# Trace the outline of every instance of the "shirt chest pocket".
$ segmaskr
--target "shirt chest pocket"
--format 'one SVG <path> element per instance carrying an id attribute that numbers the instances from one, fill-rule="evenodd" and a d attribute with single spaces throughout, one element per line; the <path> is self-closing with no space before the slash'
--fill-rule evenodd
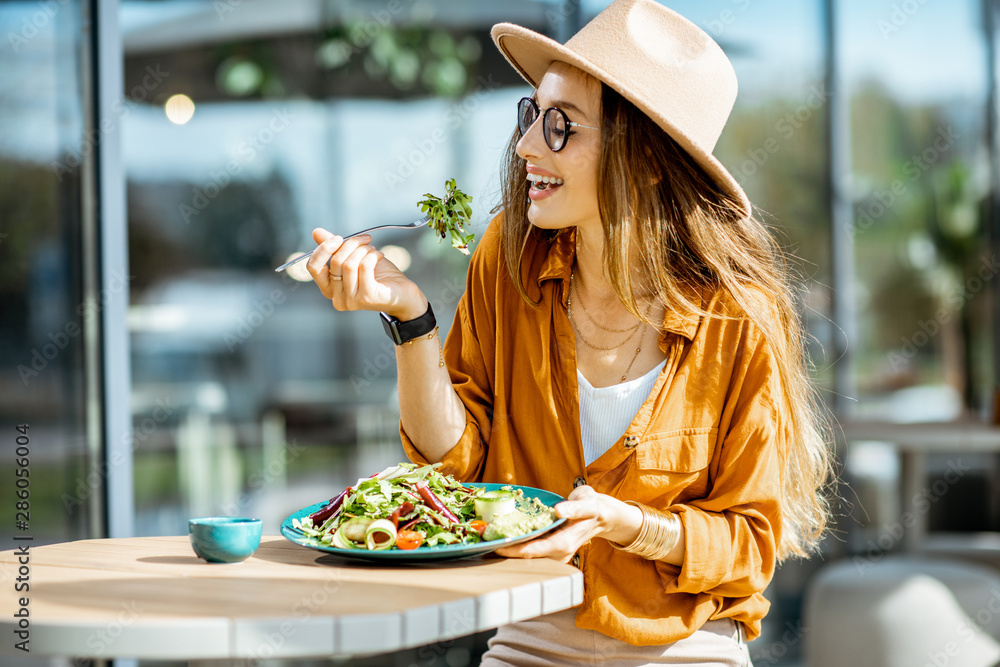
<path id="1" fill-rule="evenodd" d="M 640 502 L 646 502 L 659 507 L 705 497 L 710 489 L 709 466 L 717 438 L 718 429 L 713 427 L 683 429 L 644 436 L 635 448 L 634 467 L 634 483 L 630 484 L 633 497 Z"/>

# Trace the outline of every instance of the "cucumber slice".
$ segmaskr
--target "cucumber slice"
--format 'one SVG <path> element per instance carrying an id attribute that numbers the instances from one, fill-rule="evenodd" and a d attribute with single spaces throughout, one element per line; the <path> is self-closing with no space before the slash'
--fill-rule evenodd
<path id="1" fill-rule="evenodd" d="M 365 537 L 365 542 L 368 550 L 383 550 L 390 549 L 395 543 L 397 532 L 396 528 L 391 521 L 384 519 L 379 519 L 372 522 L 367 529 Z"/>
<path id="2" fill-rule="evenodd" d="M 506 514 L 516 509 L 515 499 L 513 493 L 506 491 L 499 490 L 485 492 L 473 500 L 477 516 L 488 523 L 492 521 L 494 517 Z"/>

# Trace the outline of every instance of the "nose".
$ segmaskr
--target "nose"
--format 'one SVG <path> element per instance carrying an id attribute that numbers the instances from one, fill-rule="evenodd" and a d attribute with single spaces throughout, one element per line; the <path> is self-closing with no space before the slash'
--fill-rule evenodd
<path id="1" fill-rule="evenodd" d="M 539 121 L 543 116 L 539 115 L 525 133 L 521 136 L 516 145 L 516 153 L 523 159 L 535 158 L 539 157 L 543 154 L 542 149 L 545 144 L 541 124 Z"/>

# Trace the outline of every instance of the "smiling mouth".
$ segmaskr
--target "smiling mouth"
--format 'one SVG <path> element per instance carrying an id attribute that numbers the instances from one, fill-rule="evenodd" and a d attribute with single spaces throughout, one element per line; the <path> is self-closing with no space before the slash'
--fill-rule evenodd
<path id="1" fill-rule="evenodd" d="M 531 189 L 538 191 L 543 191 L 547 189 L 554 189 L 564 184 L 564 179 L 556 177 L 544 176 L 531 173 L 527 173 L 527 179 L 531 184 Z"/>

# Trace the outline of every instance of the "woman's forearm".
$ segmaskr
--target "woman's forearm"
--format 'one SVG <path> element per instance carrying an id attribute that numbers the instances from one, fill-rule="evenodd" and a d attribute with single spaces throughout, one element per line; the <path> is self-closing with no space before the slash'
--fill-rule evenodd
<path id="1" fill-rule="evenodd" d="M 411 281 L 379 251 L 368 245 L 371 240 L 369 234 L 344 239 L 320 228 L 312 233 L 318 245 L 307 265 L 310 274 L 324 295 L 338 311 L 370 310 L 384 312 L 404 322 L 412 321 L 427 312 L 428 301 L 417 285 Z M 458 442 L 465 428 L 465 409 L 451 383 L 447 368 L 441 363 L 440 338 L 436 333 L 431 336 L 423 336 L 396 347 L 401 418 L 403 429 L 416 448 L 429 460 L 438 461 Z"/>
<path id="2" fill-rule="evenodd" d="M 396 347 L 396 354 L 399 388 L 399 399 L 402 427 L 413 445 L 431 462 L 439 461 L 458 441 L 465 429 L 466 411 L 453 386 L 446 366 L 442 365 L 440 333 L 436 333 Z M 426 310 L 426 300 L 415 316 L 412 311 L 397 316 L 404 321 L 417 317 Z"/>

